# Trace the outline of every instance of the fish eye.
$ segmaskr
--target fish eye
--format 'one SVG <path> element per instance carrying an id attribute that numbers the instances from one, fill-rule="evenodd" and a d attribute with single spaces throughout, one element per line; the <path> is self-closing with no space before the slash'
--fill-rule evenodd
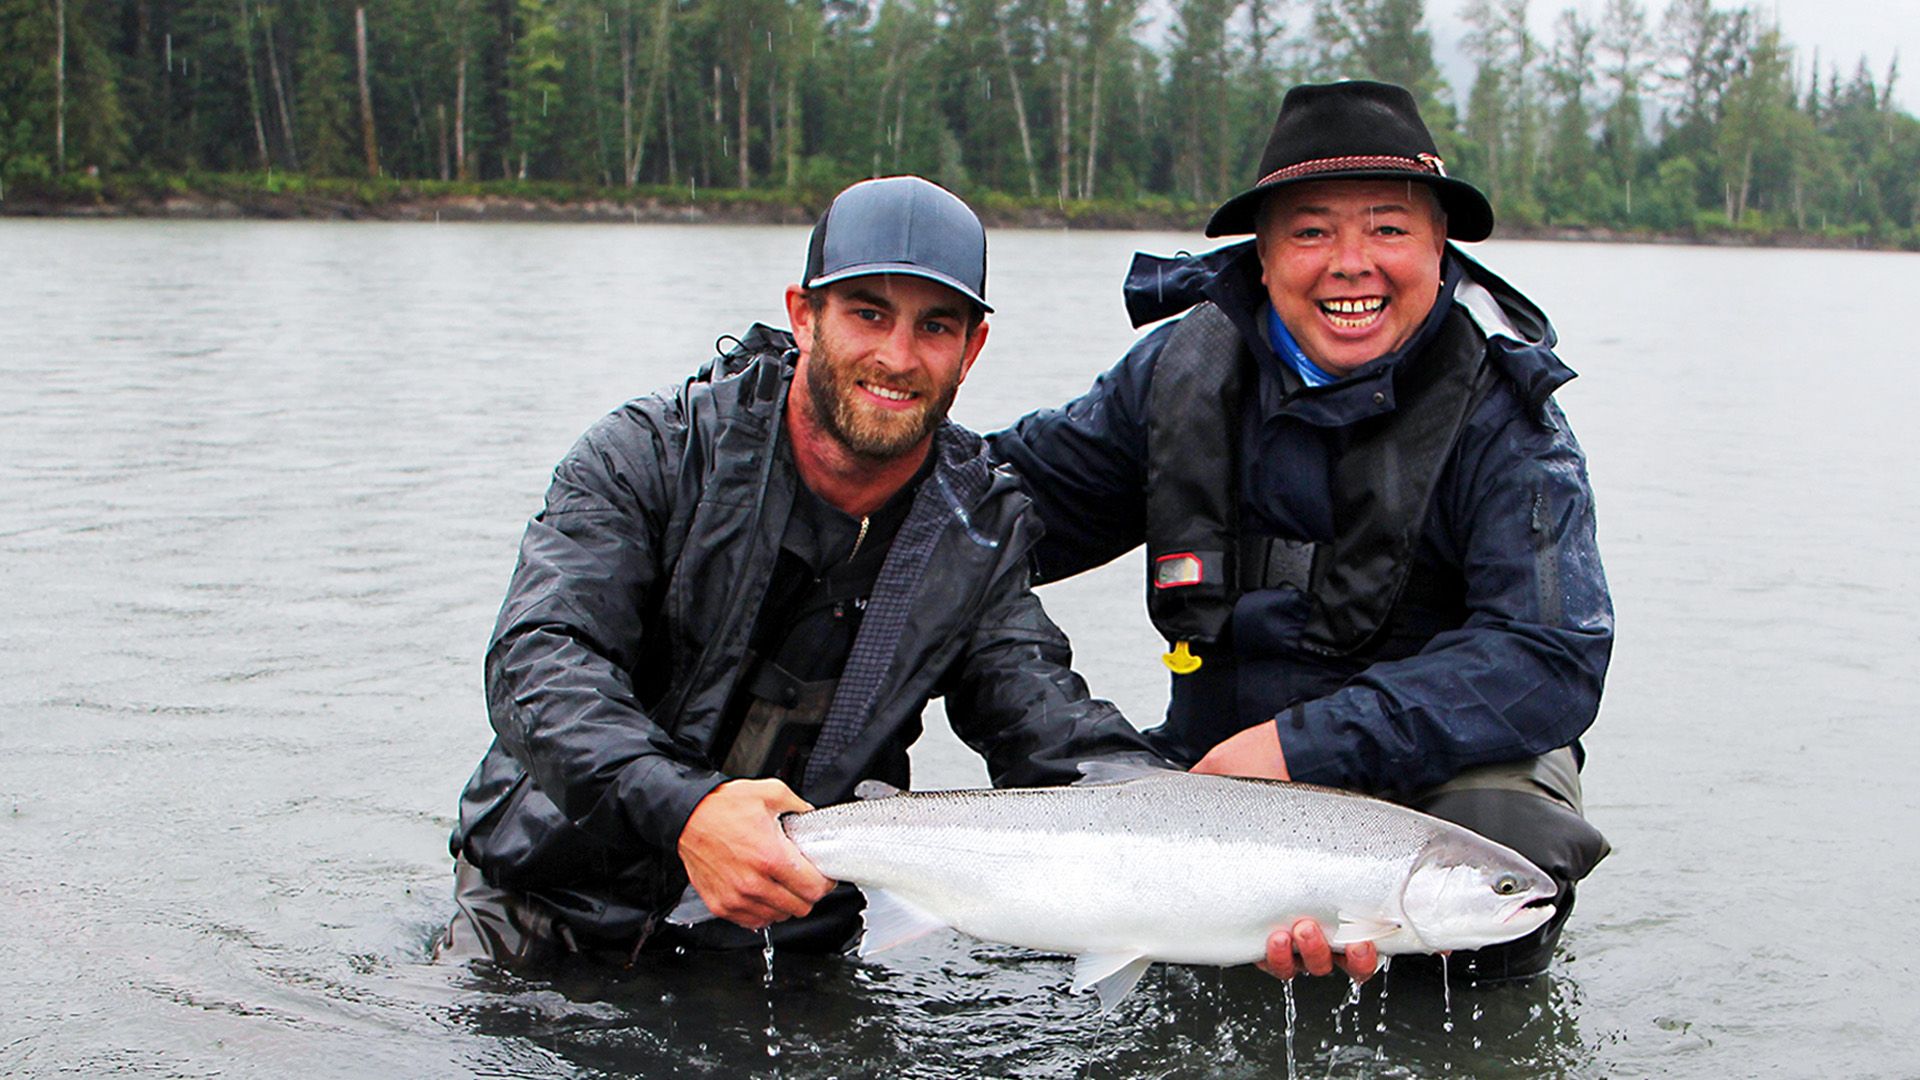
<path id="1" fill-rule="evenodd" d="M 1501 876 L 1495 883 L 1494 889 L 1500 896 L 1513 895 L 1520 891 L 1520 882 L 1514 875 L 1509 874 Z"/>

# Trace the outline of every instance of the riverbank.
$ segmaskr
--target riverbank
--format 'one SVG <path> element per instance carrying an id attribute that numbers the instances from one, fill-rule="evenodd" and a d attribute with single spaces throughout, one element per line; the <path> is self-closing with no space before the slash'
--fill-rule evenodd
<path id="1" fill-rule="evenodd" d="M 58 184 L 0 190 L 0 216 L 39 217 L 314 220 L 811 224 L 831 199 L 833 190 L 700 188 L 695 186 L 610 188 L 556 182 L 356 180 L 270 173 L 69 177 Z M 1199 230 L 1211 208 L 1164 199 L 1076 201 L 1062 204 L 1042 199 L 1021 199 L 989 192 L 969 196 L 969 201 L 987 224 L 995 227 Z"/>
<path id="2" fill-rule="evenodd" d="M 117 177 L 72 176 L 56 184 L 0 189 L 0 217 L 155 218 L 194 220 L 297 220 L 459 222 L 811 224 L 832 196 L 830 191 L 677 187 L 606 188 L 553 182 L 360 180 L 269 174 L 130 175 Z M 1496 238 L 1618 243 L 1920 251 L 1920 229 L 1877 235 L 1861 229 L 1804 230 L 1766 226 L 1665 232 L 1578 224 L 1520 225 L 1502 223 Z M 1056 201 L 985 192 L 968 198 L 990 228 L 1201 231 L 1213 207 L 1151 195 L 1138 200 Z"/>

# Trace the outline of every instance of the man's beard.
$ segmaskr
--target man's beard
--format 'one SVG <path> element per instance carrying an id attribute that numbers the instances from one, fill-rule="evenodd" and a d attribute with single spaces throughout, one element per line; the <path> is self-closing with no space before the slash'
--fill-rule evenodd
<path id="1" fill-rule="evenodd" d="M 853 363 L 835 356 L 828 336 L 816 325 L 813 332 L 807 379 L 810 399 L 816 418 L 825 432 L 856 456 L 875 461 L 890 461 L 918 447 L 945 419 L 956 396 L 959 383 L 958 378 L 934 391 L 925 385 L 896 386 L 875 372 L 867 380 L 875 385 L 919 393 L 917 412 L 897 412 L 863 404 Z"/>

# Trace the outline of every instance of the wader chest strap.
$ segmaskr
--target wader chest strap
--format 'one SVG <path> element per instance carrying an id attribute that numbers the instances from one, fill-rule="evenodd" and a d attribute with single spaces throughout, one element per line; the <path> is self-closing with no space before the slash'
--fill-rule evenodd
<path id="1" fill-rule="evenodd" d="M 1289 586 L 1304 592 L 1310 588 L 1314 559 L 1322 546 L 1309 541 L 1300 541 L 1277 536 L 1247 535 L 1240 538 L 1239 587 L 1241 592 Z"/>
<path id="2" fill-rule="evenodd" d="M 1498 377 L 1486 359 L 1485 338 L 1463 312 L 1450 311 L 1434 341 L 1395 371 L 1396 409 L 1351 425 L 1335 460 L 1332 487 L 1334 538 L 1326 544 L 1238 534 L 1241 404 L 1249 358 L 1233 322 L 1211 302 L 1193 309 L 1177 326 L 1156 361 L 1149 391 L 1147 489 L 1148 609 L 1156 628 L 1170 642 L 1218 643 L 1242 592 L 1290 585 L 1310 595 L 1313 606 L 1300 643 L 1315 653 L 1338 656 L 1362 654 L 1386 637 L 1398 602 L 1410 596 L 1423 603 L 1449 595 L 1445 582 L 1427 581 L 1414 570 L 1414 558 L 1436 488 L 1470 415 Z"/>
<path id="3" fill-rule="evenodd" d="M 747 661 L 752 670 L 742 688 L 751 698 L 740 728 L 724 760 L 721 770 L 733 777 L 776 777 L 794 786 L 799 784 L 832 700 L 837 680 L 804 681 L 770 661 L 749 654 Z"/>
<path id="4" fill-rule="evenodd" d="M 1239 588 L 1235 531 L 1238 490 L 1236 471 L 1244 347 L 1231 320 L 1211 302 L 1200 304 L 1180 321 L 1156 363 L 1149 392 L 1146 500 L 1149 614 L 1157 629 L 1170 642 L 1217 643 L 1230 617 Z"/>

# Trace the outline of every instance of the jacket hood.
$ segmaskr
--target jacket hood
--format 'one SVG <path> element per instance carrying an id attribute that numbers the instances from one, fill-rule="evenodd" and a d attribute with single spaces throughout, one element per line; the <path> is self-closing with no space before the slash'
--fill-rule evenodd
<path id="1" fill-rule="evenodd" d="M 1471 315 L 1489 340 L 1493 363 L 1514 387 L 1532 415 L 1540 419 L 1550 396 L 1577 374 L 1556 355 L 1557 335 L 1543 310 L 1506 281 L 1451 245 L 1449 255 L 1464 269 L 1464 279 L 1455 294 L 1455 303 Z"/>

